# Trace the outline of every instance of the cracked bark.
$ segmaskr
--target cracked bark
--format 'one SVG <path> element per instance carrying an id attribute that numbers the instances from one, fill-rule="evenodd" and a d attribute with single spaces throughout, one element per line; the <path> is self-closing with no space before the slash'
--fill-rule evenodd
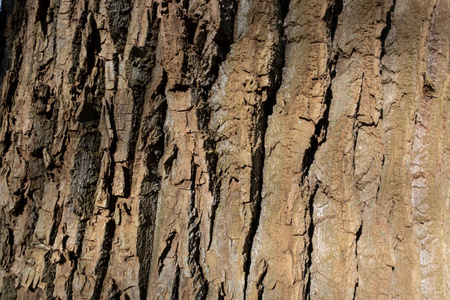
<path id="1" fill-rule="evenodd" d="M 448 26 L 450 4 L 443 0 L 411 1 L 254 0 L 164 0 L 40 1 L 3 0 L 0 16 L 0 230 L 0 299 L 300 299 L 449 298 L 449 194 L 450 30 Z"/>

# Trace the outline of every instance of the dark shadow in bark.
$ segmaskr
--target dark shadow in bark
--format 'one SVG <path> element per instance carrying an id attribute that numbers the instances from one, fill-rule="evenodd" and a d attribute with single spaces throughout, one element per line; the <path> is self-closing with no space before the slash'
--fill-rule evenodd
<path id="1" fill-rule="evenodd" d="M 386 16 L 386 25 L 383 30 L 382 30 L 380 39 L 381 43 L 381 48 L 380 61 L 386 53 L 386 48 L 385 50 L 386 45 L 386 41 L 392 26 L 392 13 L 394 12 L 396 4 L 396 0 L 392 0 L 392 4 Z"/>
<path id="2" fill-rule="evenodd" d="M 153 246 L 153 241 L 156 219 L 157 205 L 160 188 L 161 176 L 159 167 L 161 158 L 165 148 L 165 134 L 163 129 L 166 117 L 167 109 L 167 103 L 165 97 L 165 88 L 167 84 L 167 75 L 164 73 L 162 80 L 159 85 L 154 94 L 148 97 L 154 100 L 153 109 L 148 116 L 144 117 L 141 126 L 141 137 L 142 141 L 147 141 L 150 134 L 154 136 L 150 143 L 146 144 L 144 150 L 147 154 L 146 158 L 147 174 L 143 180 L 140 188 L 139 203 L 139 222 L 136 248 L 139 261 L 139 281 L 140 299 L 145 300 L 147 296 Z"/>
<path id="3" fill-rule="evenodd" d="M 309 211 L 310 222 L 308 230 L 308 237 L 309 239 L 307 249 L 307 257 L 308 255 L 307 267 L 306 271 L 308 276 L 305 291 L 305 296 L 308 300 L 310 298 L 311 288 L 311 276 L 312 278 L 311 269 L 312 263 L 313 243 L 313 239 L 315 227 L 314 221 L 313 216 L 314 218 L 314 207 L 313 205 L 315 196 L 316 196 L 319 187 L 320 186 L 316 185 L 311 195 L 310 195 L 308 211 Z"/>
<path id="4" fill-rule="evenodd" d="M 48 0 L 39 0 L 37 5 L 37 9 L 35 22 L 40 24 L 42 33 L 43 33 L 45 37 L 47 33 L 47 15 L 50 3 L 50 1 Z"/>
<path id="5" fill-rule="evenodd" d="M 104 280 L 106 276 L 109 264 L 110 257 L 110 253 L 112 248 L 112 244 L 115 232 L 116 225 L 114 220 L 109 220 L 105 227 L 105 232 L 102 243 L 100 251 L 100 257 L 96 266 L 95 270 L 95 274 L 97 277 L 95 284 L 94 291 L 93 295 L 91 299 L 93 300 L 100 299 L 101 294 L 104 287 Z"/>
<path id="6" fill-rule="evenodd" d="M 248 286 L 248 276 L 250 272 L 252 250 L 254 239 L 260 223 L 261 207 L 263 198 L 262 194 L 263 186 L 265 155 L 266 155 L 265 146 L 265 137 L 268 126 L 269 117 L 273 112 L 273 107 L 275 106 L 277 93 L 282 83 L 282 73 L 285 63 L 285 56 L 286 40 L 284 26 L 285 19 L 289 10 L 290 2 L 285 0 L 278 3 L 278 13 L 279 25 L 278 29 L 280 38 L 278 46 L 280 49 L 279 53 L 271 71 L 271 83 L 267 93 L 267 101 L 262 104 L 262 114 L 257 121 L 257 125 L 255 129 L 256 134 L 261 140 L 260 147 L 253 152 L 252 163 L 253 167 L 251 173 L 252 180 L 250 189 L 252 202 L 254 203 L 251 222 L 249 230 L 245 238 L 243 250 L 244 262 L 243 270 L 245 274 L 244 293 L 244 299 L 246 299 L 246 294 Z"/>
<path id="7" fill-rule="evenodd" d="M 22 26 L 22 22 L 24 22 L 25 14 L 25 0 L 19 0 L 18 1 L 12 0 L 3 0 L 1 4 L 0 17 L 0 91 L 2 86 L 4 76 L 9 67 L 9 62 L 11 58 L 12 44 L 13 38 L 15 38 Z M 8 28 L 11 32 L 6 33 L 7 19 L 13 15 L 15 21 L 12 28 Z M 17 1 L 17 7 L 22 7 L 15 12 L 15 4 Z"/>

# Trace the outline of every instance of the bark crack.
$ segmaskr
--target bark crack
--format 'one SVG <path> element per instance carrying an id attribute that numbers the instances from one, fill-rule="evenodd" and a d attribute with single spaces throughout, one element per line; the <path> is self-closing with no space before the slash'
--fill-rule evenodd
<path id="1" fill-rule="evenodd" d="M 358 271 L 359 267 L 358 260 L 358 243 L 362 234 L 363 223 L 361 221 L 361 224 L 355 234 L 355 251 L 356 269 L 356 273 L 357 277 L 354 288 L 353 299 L 356 299 L 357 291 L 359 284 L 359 280 Z"/>
<path id="2" fill-rule="evenodd" d="M 107 274 L 112 246 L 112 242 L 114 237 L 116 225 L 115 221 L 113 219 L 109 219 L 105 225 L 105 231 L 100 251 L 100 257 L 95 268 L 94 272 L 97 277 L 95 284 L 94 291 L 93 295 L 91 299 L 94 300 L 100 299 L 101 294 L 104 287 L 103 283 L 105 278 Z"/>
<path id="3" fill-rule="evenodd" d="M 322 117 L 315 126 L 315 131 L 310 141 L 310 146 L 304 153 L 302 165 L 302 183 L 308 177 L 310 169 L 314 161 L 315 156 L 320 146 L 325 142 L 329 123 L 329 116 L 330 108 L 333 97 L 332 84 L 336 74 L 335 67 L 340 54 L 335 50 L 331 50 L 332 56 L 328 62 L 329 78 L 329 85 L 324 98 L 324 105 L 325 109 Z M 338 0 L 329 6 L 323 20 L 327 25 L 329 36 L 329 46 L 333 47 L 339 16 L 343 9 L 343 0 Z"/>
<path id="4" fill-rule="evenodd" d="M 175 278 L 174 282 L 172 286 L 172 291 L 171 298 L 169 299 L 174 300 L 178 300 L 179 298 L 180 277 L 180 267 L 177 265 L 175 273 Z"/>
<path id="5" fill-rule="evenodd" d="M 148 122 L 156 125 L 150 132 L 146 132 L 141 125 L 141 140 L 146 141 L 149 135 L 154 137 L 149 144 L 145 145 L 144 150 L 147 154 L 145 158 L 147 169 L 147 174 L 143 180 L 140 188 L 139 203 L 139 222 L 137 236 L 136 249 L 139 262 L 139 282 L 140 298 L 143 300 L 147 298 L 150 268 L 153 246 L 153 239 L 155 227 L 158 197 L 161 187 L 160 161 L 165 148 L 165 139 L 164 124 L 166 119 L 167 109 L 167 104 L 164 91 L 167 83 L 167 76 L 164 72 L 161 82 L 156 90 L 155 95 L 149 96 L 155 99 L 154 110 L 150 114 Z"/>
<path id="6" fill-rule="evenodd" d="M 313 246 L 313 240 L 315 227 L 314 216 L 314 199 L 316 195 L 319 188 L 319 184 L 316 184 L 313 191 L 310 196 L 308 206 L 308 210 L 309 214 L 310 222 L 308 230 L 308 237 L 307 256 L 308 260 L 307 261 L 307 267 L 305 271 L 305 279 L 307 276 L 307 280 L 305 288 L 305 298 L 310 300 L 311 296 L 311 292 L 312 274 L 311 268 L 312 264 L 312 254 L 314 249 Z"/>
<path id="7" fill-rule="evenodd" d="M 188 216 L 189 216 L 188 227 L 189 232 L 188 235 L 188 251 L 189 255 L 188 260 L 191 275 L 194 279 L 195 300 L 206 299 L 208 292 L 208 281 L 205 279 L 204 272 L 200 264 L 200 244 L 201 234 L 199 229 L 200 219 L 196 205 L 196 188 L 197 166 L 194 161 L 194 157 L 192 157 L 191 166 L 191 184 L 190 189 L 191 193 Z"/>
<path id="8" fill-rule="evenodd" d="M 259 119 L 255 130 L 260 139 L 260 143 L 253 153 L 252 160 L 252 165 L 251 176 L 252 180 L 250 189 L 251 191 L 251 197 L 253 204 L 251 221 L 249 230 L 245 238 L 243 250 L 244 264 L 243 263 L 244 279 L 244 300 L 247 298 L 248 278 L 252 261 L 251 257 L 254 239 L 260 223 L 261 211 L 263 198 L 262 194 L 264 183 L 264 166 L 266 154 L 265 142 L 269 121 L 269 117 L 273 112 L 273 108 L 276 103 L 276 97 L 282 83 L 282 72 L 285 64 L 286 46 L 286 38 L 284 26 L 286 17 L 288 13 L 290 4 L 290 0 L 278 1 L 278 15 L 279 21 L 278 23 L 280 56 L 277 56 L 278 61 L 275 62 L 272 70 L 272 83 L 267 92 L 267 100 L 262 105 L 262 114 Z"/>
<path id="9" fill-rule="evenodd" d="M 209 238 L 207 250 L 211 247 L 214 231 L 216 212 L 220 202 L 220 196 L 221 182 L 220 175 L 216 174 L 217 169 L 218 155 L 216 151 L 216 142 L 213 137 L 214 135 L 210 130 L 208 126 L 211 118 L 211 109 L 208 102 L 209 95 L 211 88 L 217 80 L 220 68 L 230 52 L 231 45 L 233 44 L 235 14 L 237 5 L 236 1 L 219 0 L 220 10 L 220 15 L 221 19 L 219 27 L 213 39 L 217 48 L 217 53 L 211 60 L 213 64 L 207 64 L 209 67 L 202 75 L 199 80 L 194 82 L 197 88 L 195 91 L 199 100 L 197 104 L 196 113 L 198 120 L 198 125 L 200 130 L 206 133 L 207 136 L 202 147 L 205 151 L 207 170 L 209 177 L 209 190 L 212 195 L 212 201 L 210 209 L 210 213 Z M 202 60 L 208 57 L 201 57 Z"/>
<path id="10" fill-rule="evenodd" d="M 392 3 L 390 8 L 386 16 L 386 25 L 383 30 L 382 30 L 380 39 L 381 43 L 381 47 L 380 62 L 386 53 L 386 41 L 391 29 L 392 25 L 392 13 L 394 12 L 397 0 L 392 0 Z"/>
<path id="11" fill-rule="evenodd" d="M 329 123 L 329 116 L 332 100 L 333 102 L 333 90 L 332 92 L 333 81 L 336 75 L 336 65 L 339 58 L 339 53 L 334 47 L 335 38 L 339 17 L 343 9 L 343 0 L 339 0 L 330 4 L 323 19 L 327 27 L 329 36 L 328 42 L 329 50 L 331 56 L 328 61 L 329 83 L 324 99 L 324 110 L 322 118 L 316 123 L 314 133 L 310 141 L 310 146 L 305 152 L 302 164 L 302 183 L 305 184 L 316 155 L 321 145 L 326 142 Z M 315 228 L 314 213 L 314 201 L 319 187 L 319 183 L 315 183 L 315 185 L 309 189 L 311 191 L 307 209 L 309 213 L 310 222 L 308 230 L 308 236 L 307 255 L 308 259 L 306 263 L 307 282 L 305 288 L 305 299 L 311 299 L 312 269 L 313 258 L 312 256 L 314 248 L 313 244 L 313 240 Z"/>
<path id="12" fill-rule="evenodd" d="M 172 246 L 172 243 L 177 233 L 176 231 L 172 231 L 168 236 L 165 241 L 166 245 L 162 252 L 161 253 L 158 259 L 158 275 L 160 275 L 164 267 L 164 261 L 168 254 Z"/>

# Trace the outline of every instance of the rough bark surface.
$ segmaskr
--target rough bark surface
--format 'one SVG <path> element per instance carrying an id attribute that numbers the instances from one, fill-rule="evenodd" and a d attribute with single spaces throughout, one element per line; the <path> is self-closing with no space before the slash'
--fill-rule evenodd
<path id="1" fill-rule="evenodd" d="M 450 2 L 446 0 L 92 0 L 3 0 L 0 22 L 0 295 L 0 299 L 450 299 Z"/>

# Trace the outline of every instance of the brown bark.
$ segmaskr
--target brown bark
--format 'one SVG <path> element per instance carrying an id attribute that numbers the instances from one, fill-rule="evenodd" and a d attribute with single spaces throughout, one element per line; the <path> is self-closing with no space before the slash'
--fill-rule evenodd
<path id="1" fill-rule="evenodd" d="M 3 0 L 1 16 L 0 83 L 0 299 L 450 299 L 450 237 L 450 118 L 450 3 L 446 0 L 311 0 L 99 0 L 73 1 L 51 0 Z"/>

